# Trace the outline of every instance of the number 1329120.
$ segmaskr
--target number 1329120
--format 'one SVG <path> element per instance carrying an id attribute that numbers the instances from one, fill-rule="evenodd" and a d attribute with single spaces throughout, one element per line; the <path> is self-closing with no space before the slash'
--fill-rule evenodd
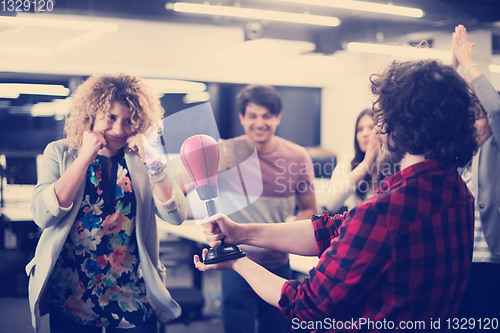
<path id="1" fill-rule="evenodd" d="M 0 0 L 0 7 L 3 12 L 46 12 L 44 11 L 51 12 L 54 8 L 54 0 Z"/>

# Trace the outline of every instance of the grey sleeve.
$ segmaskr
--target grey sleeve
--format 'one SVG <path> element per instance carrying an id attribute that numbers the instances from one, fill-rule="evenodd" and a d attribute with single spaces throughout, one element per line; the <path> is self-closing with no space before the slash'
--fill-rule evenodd
<path id="1" fill-rule="evenodd" d="M 492 130 L 493 135 L 497 140 L 500 139 L 500 96 L 493 86 L 488 80 L 484 74 L 471 81 L 471 85 L 477 96 L 482 105 L 487 113 L 488 117 L 488 121 L 490 126 Z"/>
<path id="2" fill-rule="evenodd" d="M 161 202 L 156 196 L 153 191 L 154 202 L 155 200 L 156 213 L 159 217 L 169 223 L 177 225 L 182 223 L 186 219 L 187 215 L 188 205 L 188 201 L 184 194 L 180 189 L 180 188 L 174 185 L 172 188 L 172 196 L 169 200 L 165 202 Z"/>
<path id="3" fill-rule="evenodd" d="M 34 220 L 35 223 L 42 228 L 46 228 L 56 224 L 71 210 L 73 205 L 67 208 L 60 207 L 56 195 L 55 196 L 54 184 L 60 177 L 60 164 L 61 162 L 54 144 L 49 144 L 46 148 L 43 154 L 42 164 L 40 168 L 39 180 L 34 190 L 32 201 L 31 209 Z"/>

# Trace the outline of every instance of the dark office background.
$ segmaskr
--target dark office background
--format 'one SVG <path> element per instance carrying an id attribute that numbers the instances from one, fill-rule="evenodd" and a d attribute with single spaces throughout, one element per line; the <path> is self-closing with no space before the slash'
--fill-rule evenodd
<path id="1" fill-rule="evenodd" d="M 282 137 L 303 146 L 318 146 L 320 142 L 321 88 L 286 87 L 278 86 L 277 89 L 282 97 L 283 103 L 281 123 L 277 130 L 277 134 Z M 216 103 L 217 108 L 216 119 L 219 126 L 222 139 L 238 136 L 244 133 L 239 121 L 238 112 L 236 108 L 236 94 L 246 85 L 228 84 L 219 84 L 219 90 L 218 99 Z"/>
<path id="2" fill-rule="evenodd" d="M 47 143 L 63 137 L 64 120 L 55 116 L 34 117 L 30 113 L 30 105 L 37 102 L 49 100 L 44 96 L 33 96 L 27 97 L 22 95 L 16 100 L 0 99 L 0 152 L 7 155 L 22 152 L 36 154 L 42 153 Z M 277 87 L 283 99 L 283 115 L 277 134 L 282 137 L 303 146 L 319 146 L 320 140 L 321 88 L 284 87 Z M 243 134 L 243 130 L 239 122 L 235 98 L 238 91 L 245 85 L 221 83 L 208 83 L 209 90 L 212 94 L 210 102 L 221 137 L 225 139 Z M 183 103 L 183 94 L 167 94 L 160 98 L 168 116 L 169 115 L 196 105 Z"/>

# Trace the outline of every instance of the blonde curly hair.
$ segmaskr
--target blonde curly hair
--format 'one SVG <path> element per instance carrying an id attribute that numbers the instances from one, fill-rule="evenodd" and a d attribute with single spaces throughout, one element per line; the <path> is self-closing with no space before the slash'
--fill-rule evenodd
<path id="1" fill-rule="evenodd" d="M 144 133 L 150 126 L 159 124 L 159 121 L 163 118 L 164 111 L 158 98 L 155 98 L 151 90 L 139 77 L 122 73 L 113 75 L 109 74 L 91 76 L 77 88 L 73 96 L 73 101 L 65 120 L 64 132 L 67 140 L 70 145 L 77 147 L 81 145 L 84 132 L 92 129 L 94 123 L 97 115 L 101 112 L 108 114 L 114 102 L 118 102 L 128 107 L 131 112 L 132 129 L 134 133 Z"/>

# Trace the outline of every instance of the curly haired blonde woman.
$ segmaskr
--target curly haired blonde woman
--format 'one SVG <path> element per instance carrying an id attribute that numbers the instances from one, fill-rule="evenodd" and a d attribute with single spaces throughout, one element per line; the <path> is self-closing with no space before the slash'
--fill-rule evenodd
<path id="1" fill-rule="evenodd" d="M 185 219 L 187 206 L 184 196 L 165 173 L 164 159 L 143 139 L 162 118 L 163 110 L 160 103 L 138 77 L 119 74 L 92 76 L 80 85 L 73 96 L 73 103 L 65 122 L 65 139 L 50 143 L 45 149 L 38 183 L 34 192 L 32 207 L 34 221 L 44 230 L 38 244 L 35 256 L 26 269 L 30 276 L 29 293 L 33 327 L 38 331 L 40 324 L 40 316 L 50 312 L 50 332 L 101 332 L 104 326 L 107 332 L 154 332 L 156 320 L 167 321 L 180 315 L 180 308 L 162 284 L 158 271 L 164 268 L 159 261 L 155 213 L 168 223 L 179 224 Z"/>

